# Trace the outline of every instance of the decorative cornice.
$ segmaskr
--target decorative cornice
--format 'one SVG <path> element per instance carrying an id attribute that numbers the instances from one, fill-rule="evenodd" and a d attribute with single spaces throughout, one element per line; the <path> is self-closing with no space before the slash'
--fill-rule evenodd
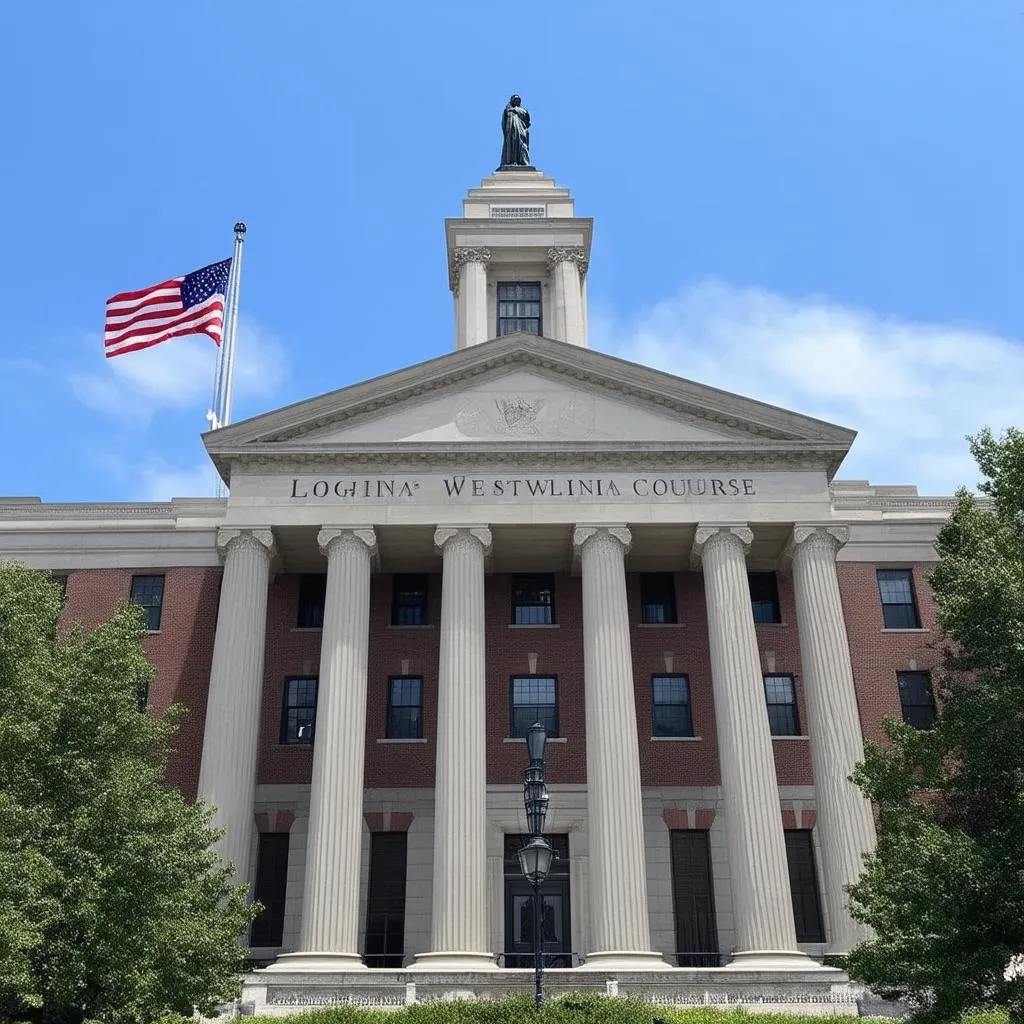
<path id="1" fill-rule="evenodd" d="M 725 538 L 735 537 L 742 547 L 745 556 L 753 540 L 753 533 L 747 524 L 715 524 L 699 523 L 696 529 L 690 559 L 691 570 L 696 571 L 700 569 L 704 553 L 708 545 L 718 538 L 723 538 L 717 543 L 732 543 Z"/>
<path id="2" fill-rule="evenodd" d="M 490 528 L 477 526 L 444 526 L 436 528 L 434 536 L 434 546 L 438 554 L 442 554 L 446 545 L 457 538 L 470 539 L 482 547 L 485 558 L 490 556 L 492 549 L 492 534 Z"/>
<path id="3" fill-rule="evenodd" d="M 571 262 L 575 265 L 581 278 L 586 274 L 589 263 L 583 247 L 552 247 L 547 250 L 547 261 L 548 267 L 553 269 L 558 263 Z"/>
<path id="4" fill-rule="evenodd" d="M 244 528 L 222 527 L 217 530 L 217 549 L 225 559 L 233 551 L 247 548 L 257 551 L 266 557 L 269 563 L 274 559 L 277 553 L 273 533 L 270 528 Z"/>
<path id="5" fill-rule="evenodd" d="M 450 290 L 457 295 L 458 293 L 461 271 L 464 265 L 471 262 L 479 262 L 486 265 L 491 259 L 490 249 L 486 247 L 459 247 L 452 250 L 449 259 L 449 280 Z"/>

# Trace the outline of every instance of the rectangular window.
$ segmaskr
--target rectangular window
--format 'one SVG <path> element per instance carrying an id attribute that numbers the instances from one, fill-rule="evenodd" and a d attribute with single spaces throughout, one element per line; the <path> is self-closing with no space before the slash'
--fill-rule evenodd
<path id="1" fill-rule="evenodd" d="M 911 570 L 884 570 L 880 569 L 876 571 L 883 614 L 884 629 L 907 629 L 920 628 L 920 621 L 914 591 Z"/>
<path id="2" fill-rule="evenodd" d="M 677 965 L 681 967 L 719 967 L 720 961 L 714 900 L 709 835 L 707 830 L 672 830 L 670 834 L 673 899 L 676 930 L 676 951 Z"/>
<path id="3" fill-rule="evenodd" d="M 386 737 L 391 738 L 422 738 L 423 734 L 422 709 L 423 701 L 423 682 L 421 676 L 390 676 L 389 682 L 388 715 Z"/>
<path id="4" fill-rule="evenodd" d="M 427 574 L 395 574 L 393 578 L 392 607 L 391 624 L 397 626 L 420 626 L 428 624 L 427 594 L 429 578 Z"/>
<path id="5" fill-rule="evenodd" d="M 800 730 L 794 680 L 791 675 L 765 675 L 764 685 L 771 736 L 800 736 Z"/>
<path id="6" fill-rule="evenodd" d="M 521 676 L 512 678 L 511 691 L 510 737 L 525 738 L 530 728 L 534 723 L 539 722 L 543 725 L 549 738 L 558 734 L 557 693 L 556 678 L 548 676 Z"/>
<path id="7" fill-rule="evenodd" d="M 289 845 L 289 832 L 275 833 L 259 833 L 259 839 L 254 897 L 265 907 L 252 924 L 250 939 L 250 947 L 280 947 L 283 942 L 283 932 L 285 912 Z"/>
<path id="8" fill-rule="evenodd" d="M 555 623 L 553 602 L 554 580 L 552 573 L 539 575 L 514 575 L 512 579 L 512 623 L 519 625 L 545 625 Z"/>
<path id="9" fill-rule="evenodd" d="M 404 956 L 404 929 L 407 864 L 407 834 L 403 832 L 372 832 L 370 838 L 370 861 L 367 903 L 367 920 L 364 959 L 367 967 L 397 969 L 402 967 Z"/>
<path id="10" fill-rule="evenodd" d="M 811 830 L 788 830 L 784 832 L 785 838 L 797 942 L 824 942 L 825 938 L 816 873 Z"/>
<path id="11" fill-rule="evenodd" d="M 652 678 L 653 702 L 653 736 L 694 736 L 693 730 L 688 677 L 683 675 L 654 674 Z"/>
<path id="12" fill-rule="evenodd" d="M 897 673 L 899 692 L 903 719 L 908 724 L 919 729 L 930 729 L 934 723 L 936 711 L 929 673 L 922 671 L 905 671 Z"/>
<path id="13" fill-rule="evenodd" d="M 539 282 L 498 283 L 498 313 L 497 336 L 504 336 L 518 332 L 540 335 L 542 323 L 541 318 L 541 286 Z"/>
<path id="14" fill-rule="evenodd" d="M 643 624 L 669 624 L 677 622 L 674 575 L 670 573 L 643 573 L 640 578 L 641 592 L 642 620 Z"/>
<path id="15" fill-rule="evenodd" d="M 160 629 L 165 577 L 161 575 L 134 575 L 131 582 L 131 601 L 142 608 L 148 630 L 156 632 Z"/>
<path id="16" fill-rule="evenodd" d="M 285 681 L 280 740 L 281 744 L 312 744 L 314 735 L 317 695 L 317 677 L 288 677 Z"/>
<path id="17" fill-rule="evenodd" d="M 326 587 L 326 574 L 316 573 L 314 574 L 302 574 L 300 578 L 297 628 L 322 628 L 323 622 Z"/>
<path id="18" fill-rule="evenodd" d="M 754 572 L 748 574 L 748 583 L 750 592 L 754 622 L 764 624 L 779 624 L 781 619 L 776 572 Z"/>

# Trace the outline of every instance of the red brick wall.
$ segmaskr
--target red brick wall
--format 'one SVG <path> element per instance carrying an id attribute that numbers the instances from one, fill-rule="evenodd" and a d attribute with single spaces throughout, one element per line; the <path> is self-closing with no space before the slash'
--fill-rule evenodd
<path id="1" fill-rule="evenodd" d="M 158 671 L 148 693 L 150 707 L 159 713 L 172 703 L 181 703 L 188 709 L 175 740 L 175 750 L 168 767 L 167 779 L 189 796 L 194 796 L 197 790 L 221 573 L 221 568 L 181 567 L 139 570 L 141 574 L 166 576 L 160 632 L 148 635 L 143 642 L 147 655 Z M 129 597 L 133 570 L 83 570 L 69 573 L 63 621 L 79 620 L 88 628 L 93 628 L 110 616 L 119 602 Z"/>
<path id="2" fill-rule="evenodd" d="M 640 576 L 627 575 L 642 781 L 648 786 L 705 786 L 720 782 L 703 583 L 700 573 L 676 574 L 678 625 L 662 627 L 640 626 Z M 486 579 L 487 711 L 487 780 L 493 784 L 519 784 L 527 756 L 523 743 L 508 743 L 510 676 L 530 673 L 529 654 L 537 654 L 536 672 L 558 677 L 560 742 L 548 745 L 549 780 L 556 783 L 585 783 L 586 768 L 581 581 L 563 574 L 555 577 L 556 628 L 510 627 L 511 577 L 499 573 Z M 441 576 L 429 577 L 430 627 L 404 628 L 390 626 L 392 577 L 380 574 L 372 578 L 366 750 L 366 785 L 373 788 L 430 786 L 434 783 Z M 221 571 L 217 568 L 173 568 L 162 570 L 166 578 L 161 632 L 145 638 L 146 651 L 158 670 L 149 698 L 154 710 L 179 701 L 189 709 L 178 737 L 168 777 L 191 796 L 197 785 Z M 934 632 L 934 608 L 926 581 L 929 565 L 892 564 L 883 567 L 913 568 L 922 625 L 931 632 L 884 632 L 874 564 L 841 562 L 838 571 L 863 731 L 868 738 L 882 740 L 881 718 L 901 714 L 895 672 L 906 669 L 932 670 L 939 661 Z M 259 783 L 309 783 L 312 748 L 279 743 L 284 681 L 288 675 L 318 675 L 321 631 L 296 629 L 299 575 L 278 575 L 269 588 L 267 641 L 258 769 Z M 689 675 L 695 732 L 700 741 L 652 742 L 651 674 L 666 671 L 665 652 L 672 652 L 672 671 Z M 129 594 L 132 570 L 91 570 L 70 573 L 65 614 L 91 627 L 104 619 Z M 807 725 L 791 575 L 778 574 L 782 624 L 756 626 L 763 667 L 767 672 L 766 652 L 774 652 L 774 672 L 796 676 L 799 717 L 805 733 Z M 424 676 L 424 743 L 378 743 L 385 737 L 388 675 L 402 674 L 404 659 L 408 674 Z M 774 744 L 778 780 L 783 786 L 812 783 L 808 742 L 778 739 Z"/>

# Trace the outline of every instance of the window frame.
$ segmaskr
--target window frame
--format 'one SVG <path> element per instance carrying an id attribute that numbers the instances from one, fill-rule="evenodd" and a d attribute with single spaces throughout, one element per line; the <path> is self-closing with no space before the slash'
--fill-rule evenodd
<path id="1" fill-rule="evenodd" d="M 430 575 L 426 573 L 394 573 L 392 577 L 392 595 L 390 624 L 396 628 L 425 626 L 430 624 L 429 605 L 429 593 Z M 400 611 L 415 609 L 420 617 L 420 621 L 412 622 L 398 622 Z M 416 604 L 400 601 L 400 594 L 420 594 L 420 601 Z M 410 586 L 403 589 L 400 581 L 411 581 L 413 580 L 422 581 L 422 590 L 417 590 Z"/>
<path id="2" fill-rule="evenodd" d="M 817 853 L 813 839 L 813 829 L 784 829 L 787 860 L 787 870 L 793 907 L 794 926 L 798 943 L 826 943 L 827 937 L 822 907 L 821 882 L 817 861 Z M 793 856 L 796 838 L 806 845 L 811 877 L 801 879 L 795 876 Z M 811 929 L 803 928 L 808 922 L 808 917 L 813 918 Z M 803 882 L 803 890 L 798 886 L 798 882 Z M 798 914 L 798 897 L 801 905 Z"/>
<path id="3" fill-rule="evenodd" d="M 782 622 L 778 583 L 778 574 L 774 570 L 749 572 L 747 574 L 748 590 L 750 595 L 752 616 L 755 625 L 774 625 Z M 755 596 L 755 589 L 754 584 L 755 578 L 760 581 L 771 580 L 771 593 L 767 596 Z M 758 606 L 764 606 L 770 605 L 772 618 L 759 617 Z"/>
<path id="4" fill-rule="evenodd" d="M 166 574 L 132 574 L 129 599 L 131 603 L 142 609 L 146 622 L 147 628 L 150 633 L 160 633 L 166 583 Z M 140 581 L 158 581 L 159 587 L 158 599 L 155 603 L 145 604 L 137 597 L 136 588 Z M 155 626 L 152 613 L 155 608 Z"/>
<path id="5" fill-rule="evenodd" d="M 678 625 L 678 613 L 675 574 L 671 572 L 640 573 L 640 599 L 641 623 L 645 625 Z M 648 609 L 657 607 L 668 608 L 664 620 L 648 619 Z M 653 596 L 661 598 L 652 600 L 651 590 L 658 591 L 659 587 L 664 589 L 663 594 Z"/>
<path id="6" fill-rule="evenodd" d="M 319 692 L 319 675 L 290 675 L 285 677 L 282 695 L 282 705 L 279 738 L 279 744 L 289 746 L 312 746 L 315 741 L 316 721 Z M 311 709 L 309 720 L 311 731 L 308 738 L 298 735 L 298 729 L 302 727 L 296 722 L 296 738 L 290 738 L 289 723 L 290 725 L 289 711 L 302 709 Z M 293 704 L 289 702 L 291 684 L 300 682 L 313 682 L 313 698 L 312 703 L 297 703 Z"/>
<path id="7" fill-rule="evenodd" d="M 876 568 L 876 583 L 878 590 L 883 622 L 883 629 L 888 630 L 921 629 L 921 617 L 916 592 L 913 569 L 903 568 Z M 886 602 L 882 590 L 883 574 L 889 574 L 890 578 L 898 574 L 906 579 L 910 595 L 910 602 Z M 902 609 L 904 615 L 909 608 L 909 617 L 912 624 L 890 624 L 887 613 L 888 608 Z"/>
<path id="8" fill-rule="evenodd" d="M 652 735 L 656 737 L 682 737 L 693 738 L 695 734 L 693 720 L 692 695 L 688 674 L 684 673 L 672 672 L 674 673 L 652 673 L 651 678 Z M 656 711 L 660 707 L 681 707 L 686 709 L 686 723 L 689 727 L 689 732 L 659 732 Z M 671 703 L 658 702 L 656 698 L 656 680 L 679 679 L 684 681 L 685 700 Z"/>
<path id="9" fill-rule="evenodd" d="M 392 739 L 422 739 L 424 735 L 424 680 L 422 675 L 417 674 L 388 675 L 387 703 L 385 729 L 385 738 Z M 418 716 L 416 720 L 419 730 L 413 735 L 404 734 L 396 730 L 392 718 L 393 712 L 399 708 L 418 708 Z M 394 683 L 399 682 L 410 682 L 415 680 L 419 686 L 419 699 L 417 704 L 394 704 Z"/>
<path id="10" fill-rule="evenodd" d="M 496 337 L 502 337 L 522 330 L 502 332 L 503 321 L 518 321 L 537 319 L 537 325 L 536 336 L 543 336 L 543 281 L 500 281 L 496 282 L 495 299 L 496 325 Z M 537 318 L 529 317 L 502 317 L 501 312 L 502 302 L 530 302 L 535 300 L 529 299 L 502 299 L 501 291 L 503 287 L 522 287 L 525 286 L 533 286 L 537 288 L 537 298 L 538 314 Z M 522 333 L 533 333 L 528 330 Z"/>
<path id="11" fill-rule="evenodd" d="M 901 715 L 904 722 L 914 728 L 924 730 L 931 729 L 934 725 L 937 709 L 932 681 L 930 672 L 926 670 L 898 670 L 896 674 L 898 691 L 901 709 Z M 920 703 L 908 704 L 904 699 L 904 677 L 918 677 L 923 678 L 925 693 L 928 699 L 928 703 Z M 910 709 L 929 709 L 928 713 L 923 716 L 928 719 L 927 724 L 911 720 L 917 716 L 913 712 L 908 718 L 908 711 Z"/>
<path id="12" fill-rule="evenodd" d="M 286 910 L 288 883 L 288 867 L 290 856 L 290 832 L 258 832 L 256 872 L 253 883 L 253 898 L 262 901 L 264 908 L 251 924 L 249 934 L 249 948 L 278 948 L 282 945 Z M 268 859 L 276 870 L 272 874 L 266 870 Z M 276 938 L 278 941 L 253 941 Z"/>
<path id="13" fill-rule="evenodd" d="M 558 737 L 560 725 L 559 720 L 559 690 L 558 675 L 551 673 L 527 673 L 525 674 L 514 674 L 509 677 L 509 686 L 508 695 L 509 715 L 508 720 L 509 738 L 518 739 L 525 739 L 528 730 L 537 720 L 547 725 L 541 717 L 533 716 L 532 720 L 521 733 L 516 731 L 515 713 L 517 708 L 542 708 L 551 707 L 552 711 L 551 723 L 554 728 L 546 730 L 548 738 Z M 515 682 L 527 680 L 548 680 L 552 681 L 554 701 L 551 705 L 533 703 L 529 704 L 517 704 L 515 700 Z"/>
<path id="14" fill-rule="evenodd" d="M 762 675 L 766 711 L 772 738 L 788 736 L 802 736 L 798 696 L 795 677 L 794 673 L 767 673 Z M 788 702 L 773 701 L 769 700 L 768 689 L 768 680 L 785 679 L 789 681 L 792 695 L 792 700 Z M 775 731 L 775 723 L 771 711 L 772 707 L 792 709 L 792 725 L 793 731 L 781 732 Z"/>
<path id="15" fill-rule="evenodd" d="M 555 598 L 555 573 L 516 573 L 511 575 L 510 599 L 511 611 L 511 624 L 519 626 L 545 626 L 557 624 Z M 535 588 L 537 593 L 547 589 L 550 595 L 550 599 L 546 605 L 542 602 L 517 603 L 517 589 L 521 594 L 523 589 L 518 582 L 526 580 L 545 580 L 550 581 L 548 586 Z M 519 609 L 546 608 L 548 612 L 548 618 L 546 622 L 532 622 L 518 621 L 517 614 Z"/>
<path id="16" fill-rule="evenodd" d="M 300 573 L 295 629 L 322 629 L 326 599 L 326 585 L 327 577 L 326 573 Z M 319 595 L 319 606 L 314 602 Z M 314 613 L 319 607 L 319 614 Z M 312 608 L 314 614 L 309 614 Z"/>

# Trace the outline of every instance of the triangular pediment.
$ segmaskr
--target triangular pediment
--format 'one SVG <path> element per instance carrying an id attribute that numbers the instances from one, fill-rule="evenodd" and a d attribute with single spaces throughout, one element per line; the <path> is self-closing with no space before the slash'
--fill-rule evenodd
<path id="1" fill-rule="evenodd" d="M 494 340 L 235 424 L 203 436 L 211 455 L 221 464 L 231 455 L 247 452 L 345 451 L 385 445 L 409 450 L 436 446 L 579 445 L 582 449 L 644 445 L 747 449 L 809 446 L 831 455 L 836 464 L 854 440 L 853 431 L 605 355 L 541 337 L 518 335 Z"/>

